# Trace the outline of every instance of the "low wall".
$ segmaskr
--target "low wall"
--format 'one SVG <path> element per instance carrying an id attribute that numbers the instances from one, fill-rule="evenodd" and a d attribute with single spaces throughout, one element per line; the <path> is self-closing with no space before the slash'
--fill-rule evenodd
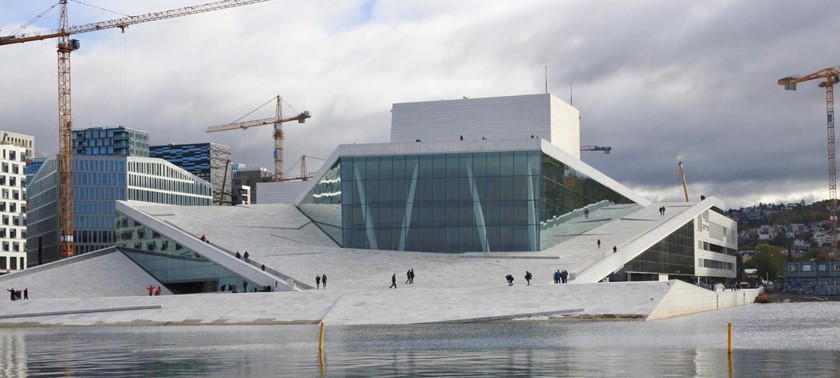
<path id="1" fill-rule="evenodd" d="M 647 318 L 647 320 L 652 320 L 684 315 L 744 305 L 753 304 L 756 297 L 762 292 L 764 288 L 733 290 L 713 291 L 677 280 L 668 282 L 672 287 L 657 305 Z"/>

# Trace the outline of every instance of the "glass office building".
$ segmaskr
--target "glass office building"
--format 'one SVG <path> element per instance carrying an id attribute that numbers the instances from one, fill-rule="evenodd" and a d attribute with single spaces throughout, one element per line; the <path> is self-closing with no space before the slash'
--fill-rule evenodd
<path id="1" fill-rule="evenodd" d="M 341 246 L 352 248 L 444 252 L 504 251 L 537 251 L 601 225 L 597 222 L 571 222 L 587 217 L 590 212 L 607 205 L 634 204 L 631 200 L 582 173 L 537 150 L 532 151 L 482 152 L 376 156 L 342 156 L 317 183 L 299 207 Z M 564 228 L 561 234 L 550 232 L 555 228 Z M 639 207 L 627 206 L 625 214 Z"/>
<path id="2" fill-rule="evenodd" d="M 74 228 L 75 254 L 80 254 L 114 245 L 116 241 L 115 234 L 115 200 L 129 200 L 187 206 L 206 206 L 211 204 L 212 189 L 209 183 L 161 159 L 119 156 L 75 156 L 73 170 L 74 194 Z M 28 185 L 30 205 L 29 217 L 30 225 L 27 237 L 29 265 L 38 265 L 58 259 L 58 199 L 56 157 L 49 157 Z"/>
<path id="3" fill-rule="evenodd" d="M 196 144 L 172 144 L 149 147 L 149 156 L 163 159 L 211 183 L 213 190 L 214 203 L 218 201 L 223 190 L 224 194 L 223 203 L 231 204 L 231 186 L 232 176 L 230 168 L 227 164 L 231 155 L 229 146 L 213 143 L 198 143 Z"/>
<path id="4" fill-rule="evenodd" d="M 128 156 L 149 157 L 149 139 L 148 132 L 141 130 L 119 126 L 121 127 L 105 127 L 91 128 L 80 130 L 73 130 L 71 135 L 72 139 L 73 151 L 75 155 L 105 155 Z"/>

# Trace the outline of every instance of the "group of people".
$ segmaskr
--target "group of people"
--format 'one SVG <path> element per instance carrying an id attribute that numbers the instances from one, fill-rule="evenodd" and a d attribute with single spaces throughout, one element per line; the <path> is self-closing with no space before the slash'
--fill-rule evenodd
<path id="1" fill-rule="evenodd" d="M 563 270 L 558 270 L 554 273 L 553 278 L 555 284 L 558 284 L 563 283 L 563 284 L 567 283 L 568 277 L 568 273 L 565 269 Z"/>
<path id="2" fill-rule="evenodd" d="M 664 206 L 663 206 L 659 208 L 660 215 L 664 215 L 665 211 L 666 211 L 666 207 Z"/>
<path id="3" fill-rule="evenodd" d="M 243 253 L 245 254 L 240 254 L 240 252 L 238 251 L 236 251 L 235 256 L 237 259 L 242 259 L 243 257 L 246 262 L 249 261 L 249 256 L 250 256 L 247 250 Z"/>
<path id="4" fill-rule="evenodd" d="M 162 291 L 162 288 L 159 286 L 155 287 L 154 285 L 148 285 L 150 286 L 146 287 L 149 296 L 155 295 L 157 296 L 161 295 Z"/>
<path id="5" fill-rule="evenodd" d="M 414 273 L 413 268 L 412 268 L 408 270 L 406 274 L 407 277 L 406 284 L 413 284 L 414 277 L 415 277 Z"/>
<path id="6" fill-rule="evenodd" d="M 320 288 L 323 283 L 323 289 L 326 289 L 327 282 L 327 278 L 326 274 L 321 274 L 323 275 L 316 275 L 316 290 Z"/>
<path id="7" fill-rule="evenodd" d="M 19 300 L 28 300 L 28 289 L 20 290 L 15 290 L 13 287 L 12 289 L 8 289 L 6 290 L 10 292 L 10 298 L 12 301 Z"/>

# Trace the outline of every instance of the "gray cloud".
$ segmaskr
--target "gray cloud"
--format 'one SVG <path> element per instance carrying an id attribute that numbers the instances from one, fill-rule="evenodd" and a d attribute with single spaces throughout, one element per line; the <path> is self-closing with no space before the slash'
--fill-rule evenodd
<path id="1" fill-rule="evenodd" d="M 238 132 L 204 134 L 208 126 L 230 122 L 279 93 L 298 110 L 310 109 L 314 117 L 304 125 L 285 124 L 287 168 L 302 154 L 327 157 L 337 144 L 388 141 L 391 103 L 398 102 L 538 93 L 544 90 L 543 66 L 549 66 L 549 91 L 568 101 L 570 83 L 574 83 L 574 105 L 582 110 L 582 143 L 613 146 L 613 154 L 583 153 L 584 161 L 655 200 L 679 200 L 682 195 L 676 164 L 684 161 L 691 195 L 714 194 L 735 208 L 759 201 L 819 200 L 827 197 L 824 91 L 813 82 L 802 84 L 798 92 L 785 92 L 775 81 L 783 76 L 808 73 L 840 63 L 840 53 L 826 46 L 827 37 L 840 33 L 840 24 L 831 21 L 840 4 L 826 0 L 794 5 L 786 1 L 539 1 L 494 2 L 478 1 L 279 1 L 135 26 L 122 35 L 116 30 L 79 35 L 83 48 L 73 54 L 73 113 L 76 127 L 124 124 L 149 131 L 154 144 L 212 141 L 231 145 L 235 160 L 272 168 L 271 125 Z M 38 150 L 53 153 L 57 148 L 56 56 L 53 40 L 0 47 L 0 128 L 36 135 Z M 0 30 L 10 31 L 53 3 L 45 0 L 28 2 L 0 14 Z M 198 1 L 118 1 L 109 1 L 107 7 L 130 15 L 190 5 Z M 71 2 L 71 25 L 119 17 Z M 32 28 L 53 29 L 56 17 L 46 17 Z M 271 105 L 252 117 L 271 117 Z"/>

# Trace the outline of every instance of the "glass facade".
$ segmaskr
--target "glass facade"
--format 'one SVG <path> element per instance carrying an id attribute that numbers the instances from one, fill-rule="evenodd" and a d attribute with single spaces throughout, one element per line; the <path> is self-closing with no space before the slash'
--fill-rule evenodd
<path id="1" fill-rule="evenodd" d="M 231 204 L 231 187 L 232 175 L 227 163 L 230 159 L 230 147 L 224 145 L 212 143 L 199 143 L 197 144 L 174 144 L 149 147 L 149 156 L 163 159 L 211 183 L 213 187 L 213 194 L 214 202 L 218 201 L 221 191 L 225 191 L 223 203 Z M 223 183 L 223 179 L 228 181 Z"/>
<path id="2" fill-rule="evenodd" d="M 123 127 L 101 127 L 81 130 L 74 130 L 71 135 L 74 154 L 79 155 L 107 155 L 126 156 L 149 157 L 149 141 L 148 132 L 140 130 Z"/>
<path id="3" fill-rule="evenodd" d="M 613 204 L 634 204 L 626 198 L 538 151 L 515 151 L 383 156 L 343 156 L 323 177 L 299 206 L 323 230 L 344 247 L 352 248 L 440 252 L 508 251 L 536 251 L 557 243 L 561 238 L 543 238 L 540 233 L 548 233 L 568 223 L 574 216 L 590 216 L 581 210 L 593 205 L 592 211 Z M 563 229 L 563 235 L 570 237 L 569 232 L 580 234 L 598 226 L 594 223 Z M 573 214 L 562 219 L 557 217 Z M 620 210 L 611 213 L 614 217 Z"/>
<path id="4" fill-rule="evenodd" d="M 181 245 L 137 221 L 121 213 L 117 213 L 116 224 L 117 245 L 127 256 L 162 283 L 171 291 L 176 294 L 221 291 L 223 287 L 225 291 L 242 291 L 246 286 L 242 283 L 247 282 L 247 291 L 259 288 L 256 284 L 214 263 L 192 250 Z"/>
<path id="5" fill-rule="evenodd" d="M 688 276 L 695 276 L 694 249 L 694 221 L 692 220 L 626 264 L 624 270 L 631 274 L 631 280 L 634 272 Z"/>
<path id="6" fill-rule="evenodd" d="M 73 161 L 74 203 L 74 240 L 75 254 L 81 254 L 115 245 L 115 200 L 130 200 L 174 205 L 207 206 L 211 204 L 211 188 L 209 183 L 161 159 L 113 156 L 76 156 Z M 35 176 L 29 186 L 30 194 L 30 207 L 29 218 L 32 225 L 28 231 L 27 251 L 31 266 L 58 260 L 58 199 L 56 162 L 55 157 L 50 157 Z M 39 238 L 42 252 L 38 253 Z"/>

